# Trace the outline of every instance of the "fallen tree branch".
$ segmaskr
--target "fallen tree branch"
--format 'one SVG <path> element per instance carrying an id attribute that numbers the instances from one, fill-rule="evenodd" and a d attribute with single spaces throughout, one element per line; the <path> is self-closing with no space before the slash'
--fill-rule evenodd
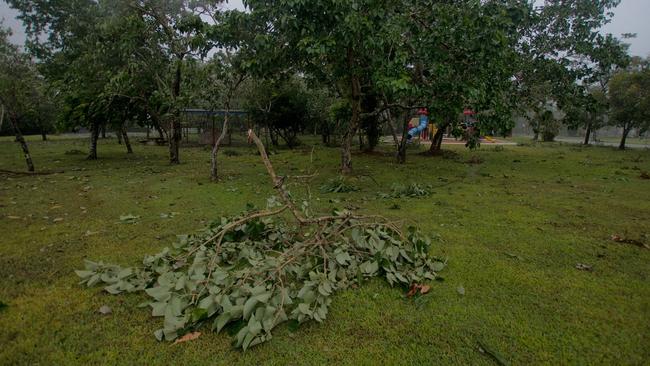
<path id="1" fill-rule="evenodd" d="M 295 205 L 291 199 L 289 194 L 284 187 L 284 177 L 278 177 L 268 157 L 263 143 L 254 132 L 253 129 L 249 129 L 248 134 L 249 141 L 251 141 L 255 143 L 258 149 L 264 164 L 271 179 L 274 185 L 274 189 L 278 191 L 282 200 L 289 208 L 297 220 L 302 224 L 308 223 L 309 222 Z"/>
<path id="2" fill-rule="evenodd" d="M 0 169 L 0 174 L 5 174 L 21 176 L 29 176 L 46 175 L 64 173 L 64 171 L 62 170 L 48 171 L 28 172 L 15 171 L 3 169 Z"/>

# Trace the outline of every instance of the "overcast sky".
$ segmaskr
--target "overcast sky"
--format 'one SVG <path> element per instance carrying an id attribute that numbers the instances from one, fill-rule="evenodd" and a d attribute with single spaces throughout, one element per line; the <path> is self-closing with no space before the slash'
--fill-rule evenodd
<path id="1" fill-rule="evenodd" d="M 630 44 L 630 54 L 638 56 L 650 56 L 650 22 L 648 18 L 650 14 L 650 0 L 622 0 L 621 4 L 615 9 L 615 15 L 611 23 L 605 26 L 603 31 L 609 33 L 619 36 L 624 33 L 636 33 L 638 38 L 627 40 Z M 12 41 L 18 44 L 24 43 L 25 37 L 21 22 L 15 19 L 17 12 L 10 8 L 4 0 L 0 0 L 0 18 L 4 19 L 5 26 L 9 26 L 13 32 Z M 230 0 L 227 8 L 243 8 L 241 0 Z"/>

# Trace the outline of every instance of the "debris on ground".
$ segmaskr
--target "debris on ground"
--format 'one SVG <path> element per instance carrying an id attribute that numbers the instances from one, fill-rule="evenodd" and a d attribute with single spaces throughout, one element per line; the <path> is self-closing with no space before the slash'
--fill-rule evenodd
<path id="1" fill-rule="evenodd" d="M 499 353 L 489 346 L 484 342 L 480 341 L 478 341 L 479 351 L 480 352 L 489 356 L 499 365 L 502 366 L 506 366 L 510 364 L 499 354 Z"/>
<path id="2" fill-rule="evenodd" d="M 175 340 L 173 344 L 177 344 L 194 340 L 200 337 L 201 333 L 202 332 L 191 332 L 193 333 L 188 333 L 181 337 Z"/>
<path id="3" fill-rule="evenodd" d="M 623 243 L 630 244 L 648 249 L 650 249 L 650 246 L 639 240 L 631 239 L 622 237 L 622 236 L 615 234 L 611 236 L 611 240 L 619 243 Z"/>

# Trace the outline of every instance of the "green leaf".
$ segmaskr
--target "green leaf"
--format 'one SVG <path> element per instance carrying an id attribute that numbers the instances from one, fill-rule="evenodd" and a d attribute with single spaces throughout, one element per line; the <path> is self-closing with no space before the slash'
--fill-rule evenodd
<path id="1" fill-rule="evenodd" d="M 336 258 L 337 262 L 342 265 L 346 264 L 347 262 L 351 260 L 351 258 L 348 252 L 342 252 L 338 254 L 337 253 Z"/>
<path id="2" fill-rule="evenodd" d="M 156 317 L 163 316 L 164 316 L 167 305 L 167 303 L 165 302 L 153 302 L 151 303 L 152 311 L 152 316 Z"/>
<path id="3" fill-rule="evenodd" d="M 120 283 L 118 283 L 108 286 L 105 287 L 104 290 L 114 295 L 118 294 L 122 292 L 120 289 Z"/>
<path id="4" fill-rule="evenodd" d="M 251 333 L 247 333 L 249 334 L 246 334 L 243 340 L 241 345 L 244 351 L 246 351 L 249 347 L 255 337 L 255 334 Z"/>
<path id="5" fill-rule="evenodd" d="M 463 286 L 462 285 L 457 288 L 457 290 L 458 294 L 462 296 L 463 295 L 465 295 L 465 290 Z"/>
<path id="6" fill-rule="evenodd" d="M 155 287 L 147 289 L 145 291 L 148 295 L 152 297 L 158 301 L 164 302 L 168 301 L 171 296 L 170 290 L 167 288 L 160 286 L 156 287 Z"/>
<path id="7" fill-rule="evenodd" d="M 224 326 L 228 324 L 232 319 L 232 317 L 230 313 L 222 313 L 217 317 L 213 323 L 212 330 L 217 332 L 218 333 L 222 330 Z"/>
<path id="8" fill-rule="evenodd" d="M 164 331 L 163 329 L 159 329 L 154 332 L 154 334 L 155 338 L 159 341 L 162 341 L 164 338 Z"/>
<path id="9" fill-rule="evenodd" d="M 133 274 L 133 270 L 130 268 L 125 268 L 119 272 L 117 276 L 119 279 L 123 279 Z"/>
<path id="10" fill-rule="evenodd" d="M 252 297 L 248 299 L 244 305 L 243 312 L 243 318 L 247 320 L 248 320 L 251 314 L 258 302 L 257 298 L 256 297 Z"/>
<path id="11" fill-rule="evenodd" d="M 82 278 L 86 278 L 91 276 L 95 273 L 93 271 L 81 270 L 75 270 L 76 275 Z"/>
<path id="12" fill-rule="evenodd" d="M 251 319 L 248 324 L 248 326 L 249 332 L 255 336 L 256 335 L 262 330 L 262 323 L 254 317 L 251 317 Z"/>
<path id="13" fill-rule="evenodd" d="M 437 261 L 433 263 L 432 267 L 433 271 L 438 272 L 443 270 L 445 266 L 445 265 L 443 262 Z"/>
<path id="14" fill-rule="evenodd" d="M 245 326 L 241 328 L 237 334 L 236 345 L 236 347 L 241 347 L 245 338 L 249 333 L 248 328 L 249 327 Z"/>
<path id="15" fill-rule="evenodd" d="M 271 292 L 266 292 L 255 296 L 255 298 L 258 302 L 262 303 L 266 303 L 268 301 L 272 294 Z"/>
<path id="16" fill-rule="evenodd" d="M 193 312 L 192 310 L 191 322 L 197 322 L 205 319 L 208 317 L 208 313 L 206 309 L 198 308 L 194 308 Z"/>
<path id="17" fill-rule="evenodd" d="M 306 315 L 311 315 L 311 313 L 309 305 L 305 303 L 301 303 L 297 305 L 300 312 Z"/>

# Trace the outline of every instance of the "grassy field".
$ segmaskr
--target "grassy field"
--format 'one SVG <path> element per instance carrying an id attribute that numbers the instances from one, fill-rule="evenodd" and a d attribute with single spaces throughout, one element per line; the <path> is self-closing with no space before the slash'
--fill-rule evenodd
<path id="1" fill-rule="evenodd" d="M 610 240 L 612 234 L 650 243 L 650 180 L 640 179 L 641 172 L 650 172 L 650 151 L 544 144 L 499 148 L 485 146 L 474 153 L 455 146 L 445 158 L 421 157 L 412 148 L 406 165 L 395 165 L 390 154 L 354 155 L 355 176 L 350 179 L 363 190 L 349 194 L 319 194 L 318 186 L 337 175 L 338 150 L 315 145 L 292 151 L 282 150 L 270 157 L 279 173 L 294 175 L 319 172 L 311 184 L 312 204 L 322 211 L 341 206 L 384 215 L 417 226 L 436 238 L 432 253 L 449 259 L 443 282 L 434 282 L 427 302 L 419 305 L 404 297 L 404 291 L 377 280 L 357 289 L 336 294 L 327 320 L 322 324 L 310 323 L 291 333 L 284 325 L 275 330 L 273 340 L 244 353 L 231 347 L 229 336 L 205 332 L 199 339 L 177 346 L 157 342 L 152 333 L 162 322 L 135 306 L 146 299 L 140 295 L 110 296 L 99 289 L 81 287 L 73 271 L 82 267 L 84 258 L 136 266 L 145 254 L 156 252 L 172 243 L 176 234 L 193 232 L 211 220 L 243 210 L 248 202 L 261 206 L 273 191 L 259 159 L 250 147 L 225 148 L 232 156 L 221 155 L 224 178 L 218 185 L 208 182 L 209 152 L 201 148 L 183 148 L 179 167 L 166 164 L 166 147 L 135 146 L 135 155 L 128 156 L 114 140 L 100 140 L 98 161 L 85 161 L 86 140 L 35 141 L 30 144 L 37 170 L 63 170 L 59 174 L 32 176 L 0 175 L 0 301 L 7 306 L 0 309 L 0 364 L 86 365 L 91 364 L 416 364 L 491 365 L 495 360 L 479 350 L 479 342 L 512 364 L 647 365 L 650 361 L 650 250 Z M 394 200 L 377 198 L 395 182 L 430 184 L 436 192 L 427 198 Z M 24 162 L 16 143 L 0 141 L 0 169 L 24 170 Z M 125 214 L 140 216 L 133 225 L 122 223 L 118 217 Z M 304 197 L 307 191 L 305 185 L 291 184 L 293 194 Z M 107 304 L 114 313 L 101 316 L 96 310 Z M 577 269 L 578 262 L 592 267 L 591 272 Z M 467 164 L 470 157 L 483 163 Z"/>

